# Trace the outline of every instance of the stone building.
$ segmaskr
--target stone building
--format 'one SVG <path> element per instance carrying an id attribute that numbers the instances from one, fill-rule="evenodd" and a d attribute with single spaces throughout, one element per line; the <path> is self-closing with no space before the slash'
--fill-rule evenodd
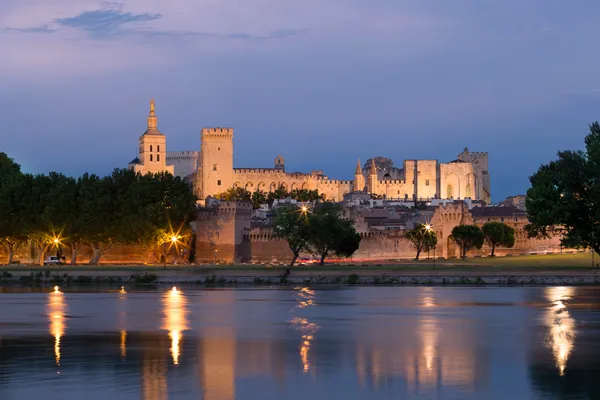
<path id="1" fill-rule="evenodd" d="M 354 181 L 331 179 L 316 169 L 309 173 L 286 172 L 285 161 L 281 155 L 275 159 L 273 168 L 233 168 L 233 144 L 234 130 L 230 128 L 203 128 L 201 135 L 201 148 L 196 179 L 192 179 L 197 196 L 202 199 L 219 194 L 232 187 L 241 187 L 251 191 L 273 191 L 282 186 L 287 190 L 301 189 L 316 190 L 328 199 L 342 201 L 345 195 L 354 192 L 364 192 L 386 198 L 409 199 L 462 199 L 467 198 L 491 202 L 491 196 L 487 153 L 472 153 L 465 149 L 456 160 L 446 163 L 441 163 L 437 160 L 405 160 L 402 169 L 395 168 L 391 160 L 379 157 L 370 160 L 369 165 L 362 168 L 359 161 L 355 170 Z"/>
<path id="2" fill-rule="evenodd" d="M 488 153 L 470 152 L 466 148 L 453 162 L 441 163 L 437 160 L 404 160 L 402 168 L 397 168 L 390 159 L 379 157 L 372 158 L 362 167 L 357 163 L 353 180 L 341 180 L 331 179 L 318 169 L 309 173 L 287 172 L 284 158 L 280 156 L 275 157 L 273 168 L 234 168 L 234 128 L 202 128 L 200 151 L 166 152 L 166 138 L 158 129 L 154 103 L 152 99 L 148 121 L 148 129 L 140 138 L 139 156 L 129 164 L 130 168 L 141 173 L 166 171 L 186 179 L 194 188 L 195 194 L 202 200 L 223 192 L 232 187 L 241 187 L 251 191 L 273 191 L 280 187 L 290 191 L 296 189 L 316 190 L 328 199 L 341 202 L 346 194 L 360 192 L 388 199 L 420 200 L 443 199 L 465 199 L 482 200 L 489 204 L 491 200 Z"/>
<path id="3" fill-rule="evenodd" d="M 166 142 L 166 137 L 158 129 L 158 119 L 155 112 L 155 103 L 153 98 L 150 103 L 150 112 L 147 121 L 147 129 L 139 138 L 139 149 L 138 156 L 128 164 L 129 169 L 141 174 L 167 172 L 173 174 L 175 171 L 173 166 L 167 165 Z"/>

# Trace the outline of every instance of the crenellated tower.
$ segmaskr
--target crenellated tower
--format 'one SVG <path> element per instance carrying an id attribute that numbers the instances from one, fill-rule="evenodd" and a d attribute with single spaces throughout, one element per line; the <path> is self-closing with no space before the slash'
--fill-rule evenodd
<path id="1" fill-rule="evenodd" d="M 201 134 L 201 145 L 200 166 L 201 184 L 202 190 L 197 193 L 199 198 L 204 199 L 209 196 L 214 196 L 225 191 L 233 186 L 233 136 L 234 132 L 233 128 L 203 128 Z"/>

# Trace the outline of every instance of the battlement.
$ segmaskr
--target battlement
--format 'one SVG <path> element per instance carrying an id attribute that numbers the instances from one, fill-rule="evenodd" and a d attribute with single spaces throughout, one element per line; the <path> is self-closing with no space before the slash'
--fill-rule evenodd
<path id="1" fill-rule="evenodd" d="M 327 177 L 315 177 L 315 180 L 316 178 L 318 184 L 329 185 L 348 185 L 353 184 L 354 181 L 346 180 L 336 180 L 330 179 Z"/>
<path id="2" fill-rule="evenodd" d="M 202 139 L 229 139 L 233 138 L 233 134 L 234 132 L 233 128 L 202 128 L 201 135 Z"/>
<path id="3" fill-rule="evenodd" d="M 252 203 L 248 202 L 222 202 L 215 207 L 205 208 L 199 210 L 197 220 L 202 221 L 214 219 L 215 216 L 221 217 L 226 216 L 245 215 L 250 216 L 252 212 L 253 207 Z"/>
<path id="4" fill-rule="evenodd" d="M 406 184 L 406 180 L 380 180 L 382 181 L 377 181 L 380 183 L 390 185 L 404 185 Z"/>

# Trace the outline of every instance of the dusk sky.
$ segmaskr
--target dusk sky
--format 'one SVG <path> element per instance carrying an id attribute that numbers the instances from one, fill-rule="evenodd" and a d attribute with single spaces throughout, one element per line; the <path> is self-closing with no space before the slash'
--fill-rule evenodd
<path id="1" fill-rule="evenodd" d="M 590 123 L 600 119 L 600 54 L 598 50 L 600 3 L 596 0 L 506 0 L 493 2 L 470 0 L 301 0 L 156 0 L 109 2 L 78 0 L 1 0 L 0 5 L 0 148 L 30 172 L 60 171 L 75 176 L 87 171 L 105 175 L 116 167 L 123 167 L 137 155 L 138 138 L 145 130 L 150 98 L 155 97 L 160 130 L 167 135 L 168 150 L 199 150 L 201 127 L 234 127 L 235 167 L 271 167 L 277 154 L 284 155 L 288 172 L 321 169 L 333 179 L 352 179 L 356 163 L 378 155 L 390 158 L 400 167 L 405 158 L 452 160 L 464 149 L 489 152 L 493 201 L 526 191 L 529 177 L 539 165 L 553 159 L 557 150 L 581 148 Z"/>

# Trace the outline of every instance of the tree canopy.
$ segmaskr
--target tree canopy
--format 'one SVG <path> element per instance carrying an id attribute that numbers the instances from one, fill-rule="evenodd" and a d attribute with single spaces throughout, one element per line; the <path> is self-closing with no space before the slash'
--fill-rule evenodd
<path id="1" fill-rule="evenodd" d="M 284 206 L 276 210 L 274 222 L 274 233 L 275 237 L 287 240 L 293 255 L 290 266 L 293 266 L 301 251 L 307 251 L 319 257 L 320 265 L 324 264 L 326 257 L 332 253 L 339 257 L 350 257 L 358 248 L 361 240 L 360 236 L 355 230 L 351 221 L 343 219 L 341 215 L 341 207 L 335 203 L 323 202 L 316 205 L 312 211 L 305 208 L 296 206 Z"/>
<path id="2" fill-rule="evenodd" d="M 484 237 L 483 233 L 479 227 L 475 225 L 458 225 L 453 228 L 451 234 L 452 237 L 461 248 L 461 257 L 465 259 L 468 251 L 473 248 L 479 249 L 483 246 L 484 242 Z"/>
<path id="3" fill-rule="evenodd" d="M 287 206 L 278 208 L 275 213 L 273 233 L 275 238 L 286 240 L 293 255 L 290 266 L 294 265 L 301 251 L 305 249 L 310 235 L 310 227 L 307 213 L 302 211 L 301 207 L 295 206 Z"/>
<path id="4" fill-rule="evenodd" d="M 491 247 L 491 257 L 495 256 L 495 249 L 499 246 L 508 248 L 512 248 L 515 243 L 515 229 L 502 222 L 491 221 L 486 223 L 485 223 L 481 229 L 486 243 Z"/>
<path id="5" fill-rule="evenodd" d="M 428 229 L 426 225 L 419 223 L 414 226 L 414 228 L 406 232 L 405 238 L 410 242 L 417 252 L 414 260 L 418 260 L 421 252 L 426 252 L 430 250 L 435 248 L 437 244 L 437 236 L 434 230 Z"/>
<path id="6" fill-rule="evenodd" d="M 526 206 L 527 212 L 530 223 L 526 227 L 529 237 L 548 237 L 553 234 L 560 234 L 562 238 L 562 244 L 567 247 L 586 248 L 593 248 L 596 252 L 600 251 L 600 125 L 597 121 L 589 126 L 589 133 L 585 138 L 585 151 L 558 151 L 558 159 L 541 166 L 535 174 L 530 177 L 531 188 L 527 191 Z"/>
<path id="7" fill-rule="evenodd" d="M 85 174 L 76 179 L 54 172 L 44 175 L 20 174 L 20 168 L 11 165 L 0 153 L 0 175 L 5 176 L 0 187 L 0 243 L 8 249 L 10 263 L 15 250 L 23 242 L 28 241 L 36 248 L 37 262 L 43 263 L 46 251 L 55 246 L 65 246 L 71 248 L 71 262 L 76 264 L 78 251 L 85 245 L 91 246 L 93 253 L 90 263 L 98 263 L 101 257 L 114 243 L 154 245 L 160 245 L 174 237 L 181 240 L 191 232 L 190 222 L 194 219 L 196 199 L 186 182 L 167 173 L 141 175 L 125 169 L 115 169 L 111 175 L 101 178 L 95 175 Z"/>
<path id="8" fill-rule="evenodd" d="M 309 217 L 310 227 L 310 233 L 307 244 L 307 249 L 312 253 L 320 257 L 320 265 L 323 265 L 327 256 L 332 253 L 340 257 L 350 257 L 358 248 L 361 240 L 360 236 L 354 228 L 352 221 L 343 219 L 341 215 L 341 207 L 334 203 L 326 202 L 317 205 Z"/>
<path id="9" fill-rule="evenodd" d="M 251 192 L 241 187 L 236 187 L 230 188 L 223 192 L 215 196 L 218 199 L 226 201 L 244 201 L 253 203 L 253 209 L 258 209 L 263 203 L 272 206 L 275 200 L 289 198 L 302 202 L 314 202 L 323 201 L 326 197 L 323 195 L 318 193 L 318 190 L 296 189 L 289 191 L 282 185 L 281 185 L 272 192 L 265 192 L 257 189 L 256 191 Z"/>

